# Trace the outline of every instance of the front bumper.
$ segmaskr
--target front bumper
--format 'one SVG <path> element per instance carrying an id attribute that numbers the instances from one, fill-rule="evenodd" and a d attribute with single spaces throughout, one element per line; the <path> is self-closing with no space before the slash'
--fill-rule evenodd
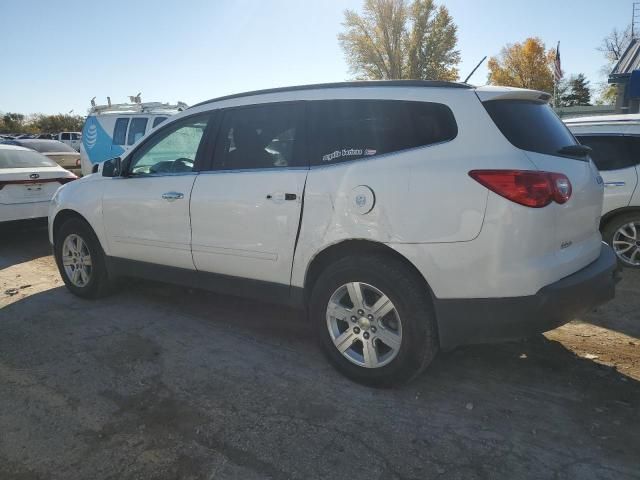
<path id="1" fill-rule="evenodd" d="M 462 299 L 434 299 L 441 349 L 450 349 L 463 344 L 486 343 L 524 338 L 553 329 L 571 320 L 597 306 L 614 298 L 617 272 L 617 261 L 613 250 L 603 242 L 599 258 L 589 265 L 575 273 L 543 288 L 534 295 L 522 297 Z"/>

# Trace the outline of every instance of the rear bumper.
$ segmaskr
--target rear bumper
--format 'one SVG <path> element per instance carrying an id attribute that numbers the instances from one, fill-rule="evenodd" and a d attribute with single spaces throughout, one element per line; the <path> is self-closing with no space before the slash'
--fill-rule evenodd
<path id="1" fill-rule="evenodd" d="M 50 202 L 48 200 L 43 202 L 22 203 L 14 204 L 0 204 L 0 222 L 5 222 L 38 218 L 47 217 Z"/>
<path id="2" fill-rule="evenodd" d="M 615 255 L 611 248 L 603 242 L 599 258 L 583 269 L 543 288 L 534 295 L 522 297 L 461 299 L 435 299 L 435 304 L 441 348 L 449 349 L 462 344 L 485 343 L 523 338 L 553 329 L 571 320 L 593 308 L 614 298 L 617 269 L 617 263 Z"/>

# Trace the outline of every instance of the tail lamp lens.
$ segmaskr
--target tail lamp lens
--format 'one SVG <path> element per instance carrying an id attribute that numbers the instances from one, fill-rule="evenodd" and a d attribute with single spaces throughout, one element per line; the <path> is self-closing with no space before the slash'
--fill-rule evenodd
<path id="1" fill-rule="evenodd" d="M 476 181 L 495 193 L 521 205 L 534 208 L 542 208 L 554 201 L 560 204 L 566 203 L 570 198 L 572 191 L 571 184 L 568 178 L 563 174 L 538 171 L 514 170 L 474 170 L 468 173 Z"/>

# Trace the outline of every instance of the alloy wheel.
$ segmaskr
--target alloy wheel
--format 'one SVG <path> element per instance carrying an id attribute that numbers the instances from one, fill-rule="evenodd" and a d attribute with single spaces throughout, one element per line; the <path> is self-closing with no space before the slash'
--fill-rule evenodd
<path id="1" fill-rule="evenodd" d="M 75 286 L 81 288 L 86 286 L 90 282 L 92 271 L 92 261 L 89 249 L 85 241 L 78 234 L 70 234 L 65 238 L 62 248 L 62 264 L 68 279 Z"/>
<path id="2" fill-rule="evenodd" d="M 335 346 L 342 355 L 355 365 L 367 368 L 379 368 L 389 363 L 396 357 L 400 350 L 402 339 L 402 325 L 400 317 L 393 303 L 382 291 L 371 285 L 359 282 L 350 282 L 338 288 L 331 296 L 327 306 L 326 315 L 326 321 L 330 336 Z"/>

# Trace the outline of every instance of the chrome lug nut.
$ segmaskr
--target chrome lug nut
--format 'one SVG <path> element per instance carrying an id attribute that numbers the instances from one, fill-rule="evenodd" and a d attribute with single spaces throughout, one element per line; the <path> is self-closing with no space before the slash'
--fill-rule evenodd
<path id="1" fill-rule="evenodd" d="M 363 314 L 364 316 L 364 311 L 361 309 L 359 309 L 357 313 L 362 316 Z"/>
<path id="2" fill-rule="evenodd" d="M 376 333 L 377 329 L 375 326 L 372 326 L 371 329 L 372 333 Z"/>
<path id="3" fill-rule="evenodd" d="M 369 320 L 373 320 L 374 318 L 372 314 L 368 314 L 370 315 L 367 315 L 367 317 Z"/>
<path id="4" fill-rule="evenodd" d="M 357 317 L 355 316 L 351 316 L 351 321 L 355 323 L 357 321 Z"/>
<path id="5" fill-rule="evenodd" d="M 359 334 L 360 332 L 360 328 L 358 327 L 354 327 L 353 331 L 355 334 Z"/>
<path id="6" fill-rule="evenodd" d="M 363 335 L 366 340 L 368 340 L 370 336 L 368 332 L 364 332 L 364 334 Z"/>

